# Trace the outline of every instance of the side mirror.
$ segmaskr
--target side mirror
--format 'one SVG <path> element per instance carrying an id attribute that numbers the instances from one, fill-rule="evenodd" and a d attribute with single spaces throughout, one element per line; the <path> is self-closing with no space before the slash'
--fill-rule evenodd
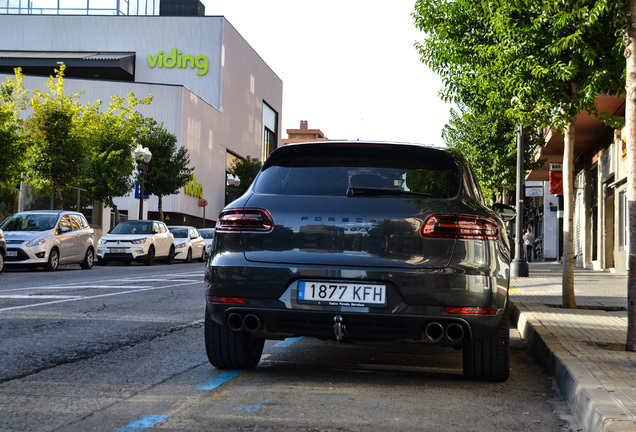
<path id="1" fill-rule="evenodd" d="M 501 219 L 505 222 L 513 221 L 516 217 L 516 210 L 512 207 L 508 205 L 499 203 L 494 203 L 492 209 L 498 214 Z"/>

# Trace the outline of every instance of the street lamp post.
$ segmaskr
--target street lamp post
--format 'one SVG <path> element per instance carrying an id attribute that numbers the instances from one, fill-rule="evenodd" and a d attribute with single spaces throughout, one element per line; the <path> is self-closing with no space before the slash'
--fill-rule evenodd
<path id="1" fill-rule="evenodd" d="M 239 177 L 232 174 L 227 174 L 226 189 L 227 187 L 226 194 L 226 204 L 227 204 L 237 198 L 236 196 L 238 191 L 238 187 L 241 181 Z"/>
<path id="2" fill-rule="evenodd" d="M 511 263 L 510 270 L 512 277 L 529 277 L 529 268 L 523 253 L 523 245 L 522 230 L 524 221 L 523 214 L 524 188 L 523 173 L 524 175 L 523 162 L 524 150 L 523 125 L 519 124 L 517 130 L 517 166 L 516 189 L 516 215 L 515 233 L 515 257 Z"/>
<path id="3" fill-rule="evenodd" d="M 136 161 L 140 179 L 139 204 L 139 215 L 138 219 L 141 220 L 143 219 L 143 207 L 144 191 L 145 187 L 144 182 L 148 171 L 149 163 L 152 157 L 152 154 L 148 148 L 148 147 L 143 148 L 139 143 L 133 152 L 133 156 Z"/>

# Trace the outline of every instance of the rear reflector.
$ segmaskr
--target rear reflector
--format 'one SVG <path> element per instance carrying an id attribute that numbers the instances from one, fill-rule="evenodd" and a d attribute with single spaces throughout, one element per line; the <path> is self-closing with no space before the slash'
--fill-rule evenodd
<path id="1" fill-rule="evenodd" d="M 245 302 L 246 298 L 231 297 L 215 296 L 207 296 L 207 299 L 208 303 L 214 303 L 235 304 L 241 304 Z"/>
<path id="2" fill-rule="evenodd" d="M 273 219 L 268 211 L 263 209 L 247 208 L 242 209 L 227 209 L 222 211 L 217 221 L 216 226 L 216 231 L 229 231 L 252 232 L 271 232 L 274 227 Z"/>
<path id="3" fill-rule="evenodd" d="M 432 238 L 445 238 L 483 240 L 497 239 L 499 234 L 499 226 L 493 221 L 489 219 L 465 215 L 431 215 L 425 221 L 420 231 L 422 236 Z"/>
<path id="4" fill-rule="evenodd" d="M 493 308 L 471 307 L 444 307 L 444 311 L 448 313 L 455 314 L 481 315 L 493 316 L 498 314 L 500 310 L 499 308 Z"/>

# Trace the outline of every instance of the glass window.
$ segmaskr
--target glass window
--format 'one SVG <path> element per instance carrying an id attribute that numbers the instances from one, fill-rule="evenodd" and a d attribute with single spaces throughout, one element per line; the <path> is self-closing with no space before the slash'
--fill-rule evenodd
<path id="1" fill-rule="evenodd" d="M 257 193 L 290 195 L 343 196 L 349 194 L 370 196 L 412 194 L 434 198 L 451 198 L 458 194 L 461 183 L 460 169 L 450 155 L 442 151 L 423 148 L 401 148 L 390 146 L 367 146 L 363 145 L 341 146 L 320 143 L 315 145 L 301 145 L 291 148 L 280 157 L 270 161 L 264 168 L 254 188 Z"/>
<path id="2" fill-rule="evenodd" d="M 72 229 L 75 230 L 79 230 L 83 227 L 81 226 L 81 222 L 78 217 L 79 216 L 73 215 L 71 215 L 70 217 L 72 224 Z"/>
<path id="3" fill-rule="evenodd" d="M 73 230 L 72 223 L 70 218 L 67 214 L 61 218 L 61 219 L 58 225 L 58 228 L 61 233 L 62 228 L 66 228 L 69 231 Z"/>
<path id="4" fill-rule="evenodd" d="M 172 233 L 175 238 L 186 238 L 188 235 L 188 230 L 187 228 L 183 228 L 173 227 L 174 228 L 170 228 L 170 232 Z"/>
<path id="5" fill-rule="evenodd" d="M 267 104 L 263 102 L 263 138 L 261 160 L 263 161 L 267 159 L 273 150 L 275 150 L 278 146 L 277 136 L 276 132 L 278 129 L 278 114 Z"/>

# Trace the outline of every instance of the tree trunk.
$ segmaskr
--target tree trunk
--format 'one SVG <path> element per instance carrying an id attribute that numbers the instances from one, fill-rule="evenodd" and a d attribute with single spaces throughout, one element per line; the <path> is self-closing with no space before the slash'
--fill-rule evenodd
<path id="1" fill-rule="evenodd" d="M 111 203 L 111 206 L 115 213 L 115 225 L 117 225 L 121 220 L 121 216 L 120 212 L 118 208 L 115 204 Z"/>
<path id="2" fill-rule="evenodd" d="M 61 186 L 60 182 L 58 180 L 54 180 L 53 182 L 54 186 L 54 192 L 55 196 L 57 199 L 57 210 L 64 210 L 64 201 L 62 193 Z"/>
<path id="3" fill-rule="evenodd" d="M 576 304 L 574 292 L 574 276 L 573 227 L 574 201 L 573 185 L 574 164 L 574 147 L 575 129 L 574 120 L 572 117 L 564 132 L 563 169 L 563 188 L 564 210 L 563 233 L 563 262 L 562 285 L 562 306 L 568 308 L 576 308 Z"/>
<path id="4" fill-rule="evenodd" d="M 162 222 L 164 222 L 164 216 L 162 206 L 162 195 L 158 195 L 158 204 L 159 220 Z"/>
<path id="5" fill-rule="evenodd" d="M 625 117 L 627 129 L 627 155 L 628 173 L 627 182 L 628 220 L 628 276 L 627 280 L 628 312 L 628 323 L 626 345 L 626 351 L 635 351 L 636 339 L 636 217 L 636 84 L 636 0 L 627 0 L 627 33 L 624 38 L 626 63 L 626 113 Z"/>

